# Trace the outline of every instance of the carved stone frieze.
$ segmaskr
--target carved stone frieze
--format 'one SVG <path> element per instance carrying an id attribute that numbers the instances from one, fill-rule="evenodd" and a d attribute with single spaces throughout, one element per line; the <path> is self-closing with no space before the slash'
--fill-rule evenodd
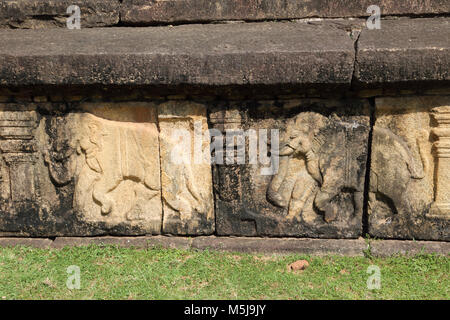
<path id="1" fill-rule="evenodd" d="M 368 99 L 351 98 L 338 100 L 317 98 L 266 100 L 211 100 L 199 102 L 184 100 L 159 100 L 143 102 L 84 102 L 80 99 L 69 103 L 42 102 L 0 103 L 0 235 L 48 237 L 57 236 L 139 235 L 153 234 L 247 236 L 272 236 L 330 238 L 357 238 L 367 231 L 372 237 L 384 238 L 450 240 L 450 96 L 377 97 L 373 106 Z"/>

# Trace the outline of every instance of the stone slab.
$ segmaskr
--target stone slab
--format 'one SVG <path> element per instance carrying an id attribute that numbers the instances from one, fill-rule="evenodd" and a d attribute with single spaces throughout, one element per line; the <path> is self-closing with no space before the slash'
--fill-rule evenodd
<path id="1" fill-rule="evenodd" d="M 184 101 L 156 102 L 93 102 L 53 103 L 44 101 L 0 104 L 0 228 L 5 235 L 40 237 L 69 236 L 135 236 L 164 234 L 191 235 L 205 235 L 214 233 L 215 226 L 208 128 L 205 104 Z M 183 137 L 187 138 L 184 145 L 178 140 Z M 198 153 L 205 155 L 196 162 Z M 182 157 L 185 151 L 189 156 L 188 160 Z M 200 152 L 195 152 L 198 140 Z"/>
<path id="2" fill-rule="evenodd" d="M 450 242 L 422 241 L 411 241 L 389 240 L 375 240 L 370 242 L 371 254 L 375 256 L 381 256 L 379 257 L 389 256 L 397 254 L 406 255 L 429 254 L 435 253 L 436 254 L 446 255 L 446 256 L 450 255 Z"/>
<path id="3" fill-rule="evenodd" d="M 368 231 L 370 235 L 380 238 L 433 240 L 450 240 L 450 155 L 448 141 L 450 134 L 450 96 L 415 96 L 417 97 L 375 98 L 375 125 L 373 130 L 368 211 Z"/>
<path id="4" fill-rule="evenodd" d="M 336 238 L 358 238 L 362 232 L 363 196 L 370 126 L 369 103 L 364 100 L 297 99 L 299 100 L 229 101 L 216 102 L 211 108 L 209 115 L 212 128 L 224 134 L 214 140 L 214 148 L 224 145 L 218 150 L 226 150 L 221 154 L 216 152 L 214 170 L 214 181 L 217 234 L 223 236 L 270 236 Z"/>
<path id="5" fill-rule="evenodd" d="M 283 238 L 238 237 L 193 237 L 192 248 L 202 250 L 211 250 L 237 252 L 275 254 L 298 254 L 325 255 L 329 254 L 351 256 L 363 256 L 364 252 L 367 248 L 366 242 L 362 239 L 348 240 L 350 239 L 307 239 Z"/>
<path id="6" fill-rule="evenodd" d="M 450 36 L 450 20 L 446 18 L 432 18 L 427 19 L 416 19 L 382 20 L 381 29 L 363 29 L 358 41 L 355 68 L 355 79 L 361 86 L 388 86 L 394 84 L 405 84 L 431 82 L 438 82 L 442 85 L 450 81 Z"/>
<path id="7" fill-rule="evenodd" d="M 112 26 L 119 22 L 119 12 L 120 0 L 22 0 L 18 1 L 4 0 L 0 0 L 0 28 L 40 29 L 47 28 L 67 28 L 66 21 L 70 15 L 66 13 L 67 9 L 70 5 L 77 5 L 80 9 L 80 22 L 81 28 L 86 28 Z"/>
<path id="8" fill-rule="evenodd" d="M 72 30 L 55 29 L 41 30 L 0 30 L 0 42 L 9 44 L 0 48 L 0 86 L 51 85 L 159 85 L 163 86 L 188 85 L 222 86 L 229 85 L 300 85 L 349 86 L 353 72 L 354 44 L 345 31 L 327 26 L 314 26 L 296 23 L 250 23 L 226 25 L 187 25 L 175 27 L 135 28 L 103 28 Z"/>
<path id="9" fill-rule="evenodd" d="M 18 237 L 4 238 L 0 237 L 0 247 L 17 246 L 26 246 L 45 249 L 50 247 L 51 246 L 53 241 L 49 239 L 43 238 L 22 238 Z"/>
<path id="10" fill-rule="evenodd" d="M 355 67 L 353 86 L 389 86 L 395 84 L 411 85 L 436 84 L 444 85 L 450 81 L 450 48 L 447 40 L 450 36 L 450 22 L 445 18 L 431 18 L 383 20 L 381 30 L 362 29 L 357 45 L 356 62 L 354 44 L 346 29 L 327 23 L 268 22 L 233 24 L 185 25 L 174 27 L 132 28 L 102 28 L 75 30 L 52 29 L 44 30 L 0 30 L 0 42 L 9 44 L 0 48 L 0 86 L 55 85 L 63 86 L 88 85 L 144 85 L 173 87 L 187 85 L 194 87 L 235 86 L 279 86 L 335 88 L 349 88 Z"/>
<path id="11" fill-rule="evenodd" d="M 205 105 L 187 101 L 170 101 L 158 105 L 158 114 L 161 166 L 161 176 L 163 207 L 163 233 L 181 235 L 199 235 L 212 234 L 215 229 L 215 222 L 212 186 L 212 178 L 210 156 L 210 140 Z"/>
<path id="12" fill-rule="evenodd" d="M 156 247 L 163 248 L 190 249 L 190 246 L 192 239 L 185 237 L 154 236 L 121 237 L 101 236 L 103 237 L 56 237 L 54 241 L 51 243 L 51 247 L 58 249 L 65 247 L 78 246 L 88 246 L 92 244 L 101 245 L 116 245 L 120 247 L 131 247 L 143 249 Z"/>
<path id="13" fill-rule="evenodd" d="M 56 237 L 54 241 L 53 240 L 51 244 L 51 248 L 60 249 L 66 247 L 77 247 L 93 245 L 115 245 L 121 247 L 147 248 L 147 237 L 111 237 L 105 236 L 103 237 Z"/>
<path id="14" fill-rule="evenodd" d="M 206 22 L 228 20 L 238 20 L 253 21 L 273 19 L 285 19 L 315 18 L 360 17 L 368 16 L 367 9 L 370 5 L 376 4 L 380 6 L 382 15 L 418 15 L 450 13 L 450 4 L 445 0 L 435 0 L 431 1 L 419 0 L 385 0 L 375 3 L 370 0 L 317 0 L 311 1 L 301 0 L 182 0 L 151 1 L 147 0 L 123 0 L 121 7 L 121 22 L 125 24 L 138 25 L 147 25 L 169 23 Z"/>
<path id="15" fill-rule="evenodd" d="M 160 235 L 162 236 L 150 236 L 146 238 L 147 247 L 150 248 L 156 247 L 159 248 L 178 249 L 187 250 L 191 249 L 193 238 L 186 237 L 182 237 L 168 236 Z"/>

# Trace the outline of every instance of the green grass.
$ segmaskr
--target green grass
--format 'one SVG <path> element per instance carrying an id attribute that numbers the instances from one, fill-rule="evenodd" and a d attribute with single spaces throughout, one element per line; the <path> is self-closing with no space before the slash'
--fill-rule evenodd
<path id="1" fill-rule="evenodd" d="M 91 246 L 78 248 L 50 249 L 37 249 L 26 247 L 0 248 L 0 299 L 450 299 L 450 263 L 448 257 L 433 255 L 420 255 L 413 257 L 398 256 L 386 258 L 345 257 L 329 256 L 323 257 L 298 255 L 280 256 L 270 256 L 204 251 L 189 251 L 158 248 L 143 250 L 110 246 Z M 371 265 L 379 266 L 381 273 L 381 289 L 368 291 L 366 282 L 369 276 L 366 269 Z M 78 265 L 81 271 L 81 289 L 67 289 L 67 269 L 71 265 Z M 311 265 L 306 270 L 294 273 L 287 271 L 287 265 L 299 259 L 307 259 Z"/>

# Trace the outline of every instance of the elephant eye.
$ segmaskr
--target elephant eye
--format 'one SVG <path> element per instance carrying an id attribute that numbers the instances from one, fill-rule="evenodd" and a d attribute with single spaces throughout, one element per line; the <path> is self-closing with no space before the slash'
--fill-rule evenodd
<path id="1" fill-rule="evenodd" d="M 290 136 L 290 139 L 294 139 L 298 137 L 300 133 L 298 130 L 294 130 L 294 132 L 293 130 Z"/>

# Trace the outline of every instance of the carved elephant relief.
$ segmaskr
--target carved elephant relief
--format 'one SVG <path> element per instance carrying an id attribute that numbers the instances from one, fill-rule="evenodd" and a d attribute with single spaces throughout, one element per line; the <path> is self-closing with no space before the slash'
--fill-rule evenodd
<path id="1" fill-rule="evenodd" d="M 93 208 L 98 207 L 102 215 L 116 217 L 125 214 L 128 220 L 142 220 L 145 212 L 141 204 L 160 197 L 159 157 L 158 134 L 155 124 L 147 123 L 124 123 L 100 118 L 88 113 L 74 113 L 63 118 L 54 117 L 48 120 L 50 126 L 54 132 L 49 136 L 48 147 L 44 149 L 43 156 L 53 182 L 58 186 L 63 186 L 74 180 L 75 185 L 73 207 L 94 217 L 92 213 Z"/>
<path id="2" fill-rule="evenodd" d="M 288 209 L 287 218 L 292 219 L 302 211 L 308 199 L 313 199 L 313 207 L 322 214 L 325 221 L 330 222 L 336 220 L 340 209 L 336 199 L 345 189 L 352 193 L 355 212 L 361 212 L 363 203 L 363 176 L 357 175 L 354 171 L 359 165 L 347 150 L 353 145 L 349 140 L 350 135 L 348 131 L 353 129 L 335 115 L 329 118 L 318 113 L 304 112 L 297 116 L 292 122 L 288 123 L 284 140 L 281 145 L 279 155 L 281 159 L 279 172 L 272 179 L 267 190 L 267 200 L 277 206 Z M 296 180 L 290 188 L 285 187 L 292 179 Z"/>

